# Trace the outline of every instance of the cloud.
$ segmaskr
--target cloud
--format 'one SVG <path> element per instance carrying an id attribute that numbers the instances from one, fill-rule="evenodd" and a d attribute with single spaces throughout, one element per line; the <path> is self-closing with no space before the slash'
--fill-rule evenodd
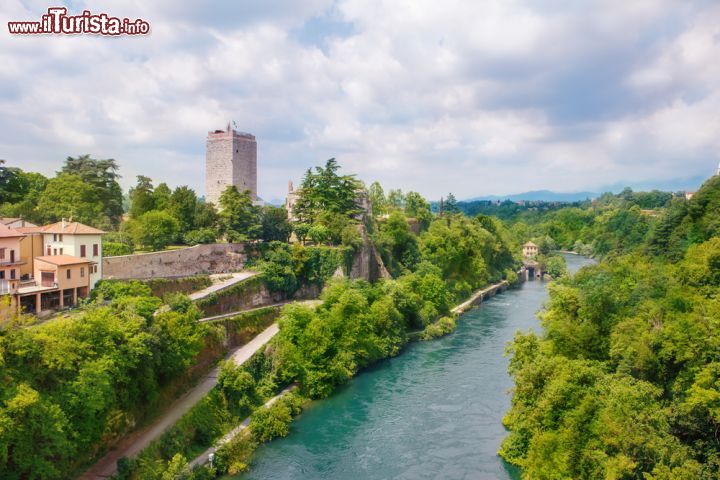
<path id="1" fill-rule="evenodd" d="M 72 3 L 71 11 L 88 10 L 150 21 L 151 36 L 123 38 L 0 35 L 0 116 L 0 157 L 15 165 L 52 174 L 66 156 L 85 153 L 118 159 L 126 188 L 140 173 L 173 185 L 187 184 L 203 193 L 205 133 L 232 120 L 258 137 L 260 196 L 282 198 L 289 178 L 298 179 L 306 169 L 331 157 L 368 182 L 379 179 L 387 188 L 414 189 L 433 199 L 452 191 L 460 198 L 544 188 L 566 191 L 591 190 L 622 182 L 670 184 L 712 173 L 720 146 L 720 66 L 720 9 L 706 1 L 682 2 L 660 0 L 572 2 L 568 0 L 409 1 L 337 0 L 247 2 L 209 1 L 188 3 L 91 0 Z M 36 19 L 48 8 L 45 2 L 9 0 L 0 7 L 0 15 L 11 20 Z"/>

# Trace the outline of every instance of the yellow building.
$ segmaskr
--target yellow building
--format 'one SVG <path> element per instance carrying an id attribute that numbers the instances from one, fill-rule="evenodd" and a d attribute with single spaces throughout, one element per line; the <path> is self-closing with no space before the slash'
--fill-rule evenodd
<path id="1" fill-rule="evenodd" d="M 538 251 L 538 246 L 531 241 L 529 241 L 523 245 L 523 256 L 527 258 L 531 258 L 537 256 L 539 249 Z"/>

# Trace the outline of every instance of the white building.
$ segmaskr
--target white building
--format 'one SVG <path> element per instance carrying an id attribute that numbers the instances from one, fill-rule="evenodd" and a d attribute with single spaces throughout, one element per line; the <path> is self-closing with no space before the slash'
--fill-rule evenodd
<path id="1" fill-rule="evenodd" d="M 43 240 L 43 248 L 45 256 L 64 255 L 70 255 L 91 261 L 89 268 L 90 276 L 90 290 L 94 287 L 97 281 L 102 278 L 102 239 L 103 231 L 77 222 L 68 222 L 64 220 L 42 228 Z"/>

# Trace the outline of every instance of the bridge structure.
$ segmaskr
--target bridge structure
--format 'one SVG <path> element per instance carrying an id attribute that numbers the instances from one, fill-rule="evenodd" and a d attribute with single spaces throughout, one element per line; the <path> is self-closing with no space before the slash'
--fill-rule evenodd
<path id="1" fill-rule="evenodd" d="M 537 261 L 532 258 L 527 258 L 523 260 L 523 267 L 521 272 L 524 272 L 525 280 L 528 281 L 535 279 L 541 279 L 543 274 L 542 267 Z"/>

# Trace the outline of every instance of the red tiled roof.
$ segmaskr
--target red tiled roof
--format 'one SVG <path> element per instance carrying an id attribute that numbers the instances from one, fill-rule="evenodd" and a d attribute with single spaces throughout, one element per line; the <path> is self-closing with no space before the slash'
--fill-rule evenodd
<path id="1" fill-rule="evenodd" d="M 69 255 L 55 255 L 51 256 L 43 256 L 35 257 L 35 260 L 38 260 L 52 264 L 60 266 L 72 265 L 77 264 L 85 264 L 92 263 L 87 259 L 86 259 Z"/>
<path id="2" fill-rule="evenodd" d="M 0 238 L 6 238 L 23 237 L 26 236 L 22 233 L 14 229 L 12 229 L 1 223 L 0 224 Z"/>
<path id="3" fill-rule="evenodd" d="M 104 231 L 88 226 L 78 222 L 68 222 L 66 221 L 63 228 L 63 222 L 58 222 L 53 224 L 47 225 L 43 227 L 43 233 L 60 234 L 104 234 Z"/>
<path id="4" fill-rule="evenodd" d="M 14 230 L 23 234 L 42 233 L 43 233 L 43 228 L 45 227 L 39 226 L 34 226 L 32 227 L 15 227 Z"/>

